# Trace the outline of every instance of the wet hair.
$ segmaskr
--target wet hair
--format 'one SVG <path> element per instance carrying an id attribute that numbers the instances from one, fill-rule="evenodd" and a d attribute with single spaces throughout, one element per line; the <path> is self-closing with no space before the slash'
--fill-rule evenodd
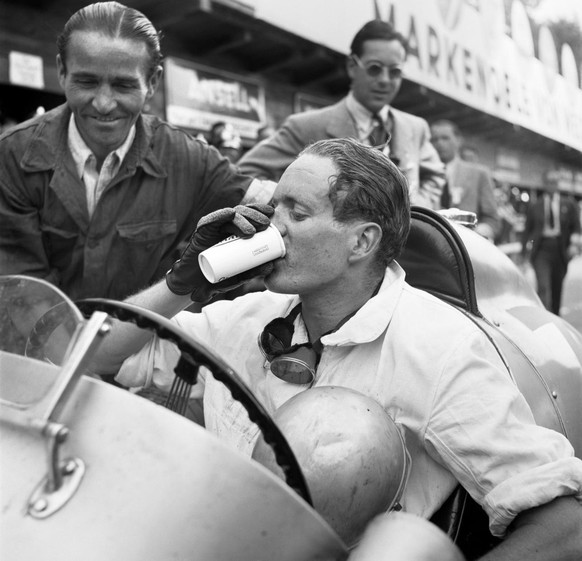
<path id="1" fill-rule="evenodd" d="M 376 223 L 381 227 L 382 235 L 376 260 L 378 267 L 383 269 L 401 254 L 409 234 L 411 220 L 410 205 L 407 181 L 405 177 L 391 160 L 379 150 L 348 138 L 321 140 L 307 146 L 299 155 L 312 155 L 330 159 L 338 172 L 330 179 L 329 197 L 332 203 L 334 219 L 342 223 L 362 220 Z"/>
<path id="2" fill-rule="evenodd" d="M 66 60 L 67 50 L 72 34 L 77 31 L 100 32 L 112 38 L 119 38 L 143 42 L 146 46 L 149 56 L 149 61 L 146 73 L 149 79 L 163 60 L 160 45 L 161 34 L 156 30 L 152 23 L 143 13 L 114 1 L 109 2 L 99 2 L 87 5 L 74 13 L 66 23 L 63 30 L 57 39 L 57 49 L 66 70 Z"/>
<path id="3" fill-rule="evenodd" d="M 407 53 L 408 45 L 406 38 L 389 23 L 379 19 L 375 19 L 368 22 L 357 32 L 352 41 L 350 49 L 351 54 L 362 56 L 364 48 L 364 42 L 372 40 L 378 40 L 391 41 L 395 40 L 400 42 Z"/>

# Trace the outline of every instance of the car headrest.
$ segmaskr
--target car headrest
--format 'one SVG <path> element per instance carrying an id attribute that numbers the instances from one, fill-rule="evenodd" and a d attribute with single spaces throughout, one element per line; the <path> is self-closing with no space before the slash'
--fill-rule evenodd
<path id="1" fill-rule="evenodd" d="M 437 297 L 481 317 L 477 304 L 474 274 L 469 255 L 461 238 L 449 221 L 438 213 L 426 208 L 413 206 L 411 210 L 412 220 L 410 233 L 404 250 L 397 262 L 405 269 L 407 282 L 414 287 L 427 291 Z"/>

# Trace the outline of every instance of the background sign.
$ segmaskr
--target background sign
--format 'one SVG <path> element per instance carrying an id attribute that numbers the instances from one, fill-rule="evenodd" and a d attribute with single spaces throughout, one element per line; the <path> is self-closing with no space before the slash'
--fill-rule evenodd
<path id="1" fill-rule="evenodd" d="M 165 61 L 166 115 L 168 121 L 174 125 L 198 131 L 209 131 L 214 122 L 223 121 L 230 122 L 242 138 L 256 139 L 257 130 L 265 121 L 265 111 L 264 92 L 261 86 L 251 80 L 194 64 L 190 62 L 170 57 Z"/>
<path id="2" fill-rule="evenodd" d="M 43 61 L 42 57 L 35 55 L 14 51 L 9 52 L 9 80 L 11 84 L 39 89 L 44 89 Z"/>

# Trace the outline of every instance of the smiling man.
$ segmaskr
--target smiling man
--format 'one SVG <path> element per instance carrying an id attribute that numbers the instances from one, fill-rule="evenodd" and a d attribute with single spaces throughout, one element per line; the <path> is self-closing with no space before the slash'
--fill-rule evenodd
<path id="1" fill-rule="evenodd" d="M 55 284 L 73 299 L 88 297 L 124 298 L 161 278 L 177 256 L 177 247 L 189 236 L 201 216 L 221 207 L 233 205 L 260 192 L 259 182 L 243 175 L 214 149 L 144 111 L 160 83 L 162 75 L 162 57 L 159 34 L 144 14 L 113 1 L 88 5 L 70 17 L 57 41 L 57 67 L 59 81 L 67 99 L 64 105 L 13 128 L 0 139 L 0 273 L 5 274 L 24 274 L 43 278 Z M 273 193 L 267 189 L 266 200 Z"/>
<path id="2" fill-rule="evenodd" d="M 343 386 L 375 399 L 404 431 L 411 456 L 411 472 L 401 503 L 404 510 L 429 519 L 460 482 L 486 511 L 493 534 L 508 537 L 486 559 L 579 560 L 582 547 L 582 487 L 582 461 L 574 457 L 572 445 L 559 433 L 537 426 L 530 409 L 510 377 L 495 347 L 472 321 L 450 305 L 408 285 L 397 262 L 410 230 L 410 207 L 405 178 L 383 153 L 350 139 L 332 139 L 310 144 L 284 173 L 274 193 L 273 206 L 253 205 L 219 210 L 203 218 L 184 253 L 161 282 L 128 301 L 168 317 L 220 355 L 233 368 L 270 413 L 297 394 L 319 386 Z M 122 385 L 170 387 L 179 352 L 172 343 L 117 321 L 100 349 L 91 370 L 98 374 L 115 374 Z M 272 222 L 280 232 L 286 247 L 285 257 L 213 286 L 205 280 L 198 265 L 198 254 L 234 231 L 249 237 Z M 196 390 L 203 398 L 205 427 L 241 453 L 251 455 L 259 430 L 222 384 L 202 372 Z M 263 276 L 268 290 L 206 305 L 201 313 L 181 312 L 192 300 L 205 302 L 216 290 L 225 291 L 256 275 Z M 341 426 L 342 419 L 329 419 Z"/>
<path id="3" fill-rule="evenodd" d="M 350 82 L 350 91 L 347 96 L 334 105 L 293 115 L 288 118 L 274 135 L 254 147 L 239 160 L 239 166 L 242 172 L 258 177 L 277 181 L 286 168 L 306 145 L 317 140 L 336 138 L 354 138 L 364 143 L 379 147 L 387 153 L 407 177 L 412 203 L 440 209 L 440 200 L 444 182 L 444 167 L 430 141 L 429 127 L 425 120 L 394 108 L 392 104 L 402 85 L 404 64 L 406 57 L 406 39 L 388 23 L 380 20 L 372 20 L 364 25 L 354 36 L 346 63 L 346 67 Z"/>

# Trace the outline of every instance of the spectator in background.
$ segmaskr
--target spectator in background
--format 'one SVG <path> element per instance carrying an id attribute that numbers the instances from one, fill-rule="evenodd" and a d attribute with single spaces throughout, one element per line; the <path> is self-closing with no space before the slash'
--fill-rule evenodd
<path id="1" fill-rule="evenodd" d="M 478 151 L 476 147 L 468 144 L 464 144 L 460 149 L 460 156 L 462 160 L 469 162 L 475 163 L 479 163 L 480 160 Z"/>
<path id="2" fill-rule="evenodd" d="M 407 46 L 405 38 L 388 23 L 380 20 L 374 20 L 365 24 L 355 35 L 347 61 L 347 71 L 351 84 L 350 92 L 347 96 L 332 106 L 304 112 L 290 116 L 273 136 L 252 148 L 238 161 L 241 171 L 257 177 L 278 181 L 283 172 L 305 146 L 317 140 L 348 137 L 357 139 L 366 144 L 381 147 L 399 167 L 407 177 L 412 203 L 439 209 L 441 193 L 444 183 L 443 167 L 430 141 L 429 127 L 425 120 L 398 110 L 390 105 L 401 87 Z"/>
<path id="3" fill-rule="evenodd" d="M 442 204 L 443 208 L 455 208 L 476 213 L 477 219 L 476 231 L 484 237 L 493 242 L 499 227 L 499 217 L 494 192 L 494 184 L 490 173 L 485 167 L 479 164 L 462 160 L 459 155 L 462 138 L 459 129 L 455 123 L 447 120 L 438 120 L 431 124 L 431 134 L 432 142 L 440 158 L 445 165 L 447 182 L 443 194 Z"/>
<path id="4" fill-rule="evenodd" d="M 218 121 L 212 125 L 209 135 L 208 143 L 216 148 L 219 152 L 233 163 L 237 163 L 242 154 L 242 141 L 240 136 L 231 124 L 223 121 Z"/>
<path id="5" fill-rule="evenodd" d="M 575 253 L 579 252 L 580 217 L 578 207 L 573 198 L 558 191 L 559 179 L 557 170 L 547 170 L 544 174 L 544 193 L 528 206 L 522 242 L 522 256 L 526 257 L 529 251 L 530 258 L 536 277 L 538 294 L 545 307 L 557 316 L 560 312 L 562 289 L 569 261 Z M 572 244 L 573 237 L 577 233 L 579 238 Z"/>
<path id="6" fill-rule="evenodd" d="M 71 16 L 58 39 L 57 72 L 67 103 L 14 127 L 0 139 L 0 270 L 5 274 L 33 275 L 54 283 L 71 298 L 100 297 L 122 299 L 162 277 L 176 257 L 177 246 L 192 233 L 200 217 L 219 208 L 237 203 L 266 187 L 265 198 L 270 199 L 270 188 L 241 173 L 214 149 L 153 116 L 141 113 L 153 95 L 162 77 L 162 58 L 158 33 L 143 13 L 115 2 L 89 4 Z"/>
<path id="7" fill-rule="evenodd" d="M 494 191 L 500 221 L 500 225 L 495 236 L 494 243 L 499 245 L 516 241 L 516 232 L 520 223 L 520 217 L 513 205 L 511 201 L 510 190 L 510 186 L 506 184 L 499 184 Z"/>

